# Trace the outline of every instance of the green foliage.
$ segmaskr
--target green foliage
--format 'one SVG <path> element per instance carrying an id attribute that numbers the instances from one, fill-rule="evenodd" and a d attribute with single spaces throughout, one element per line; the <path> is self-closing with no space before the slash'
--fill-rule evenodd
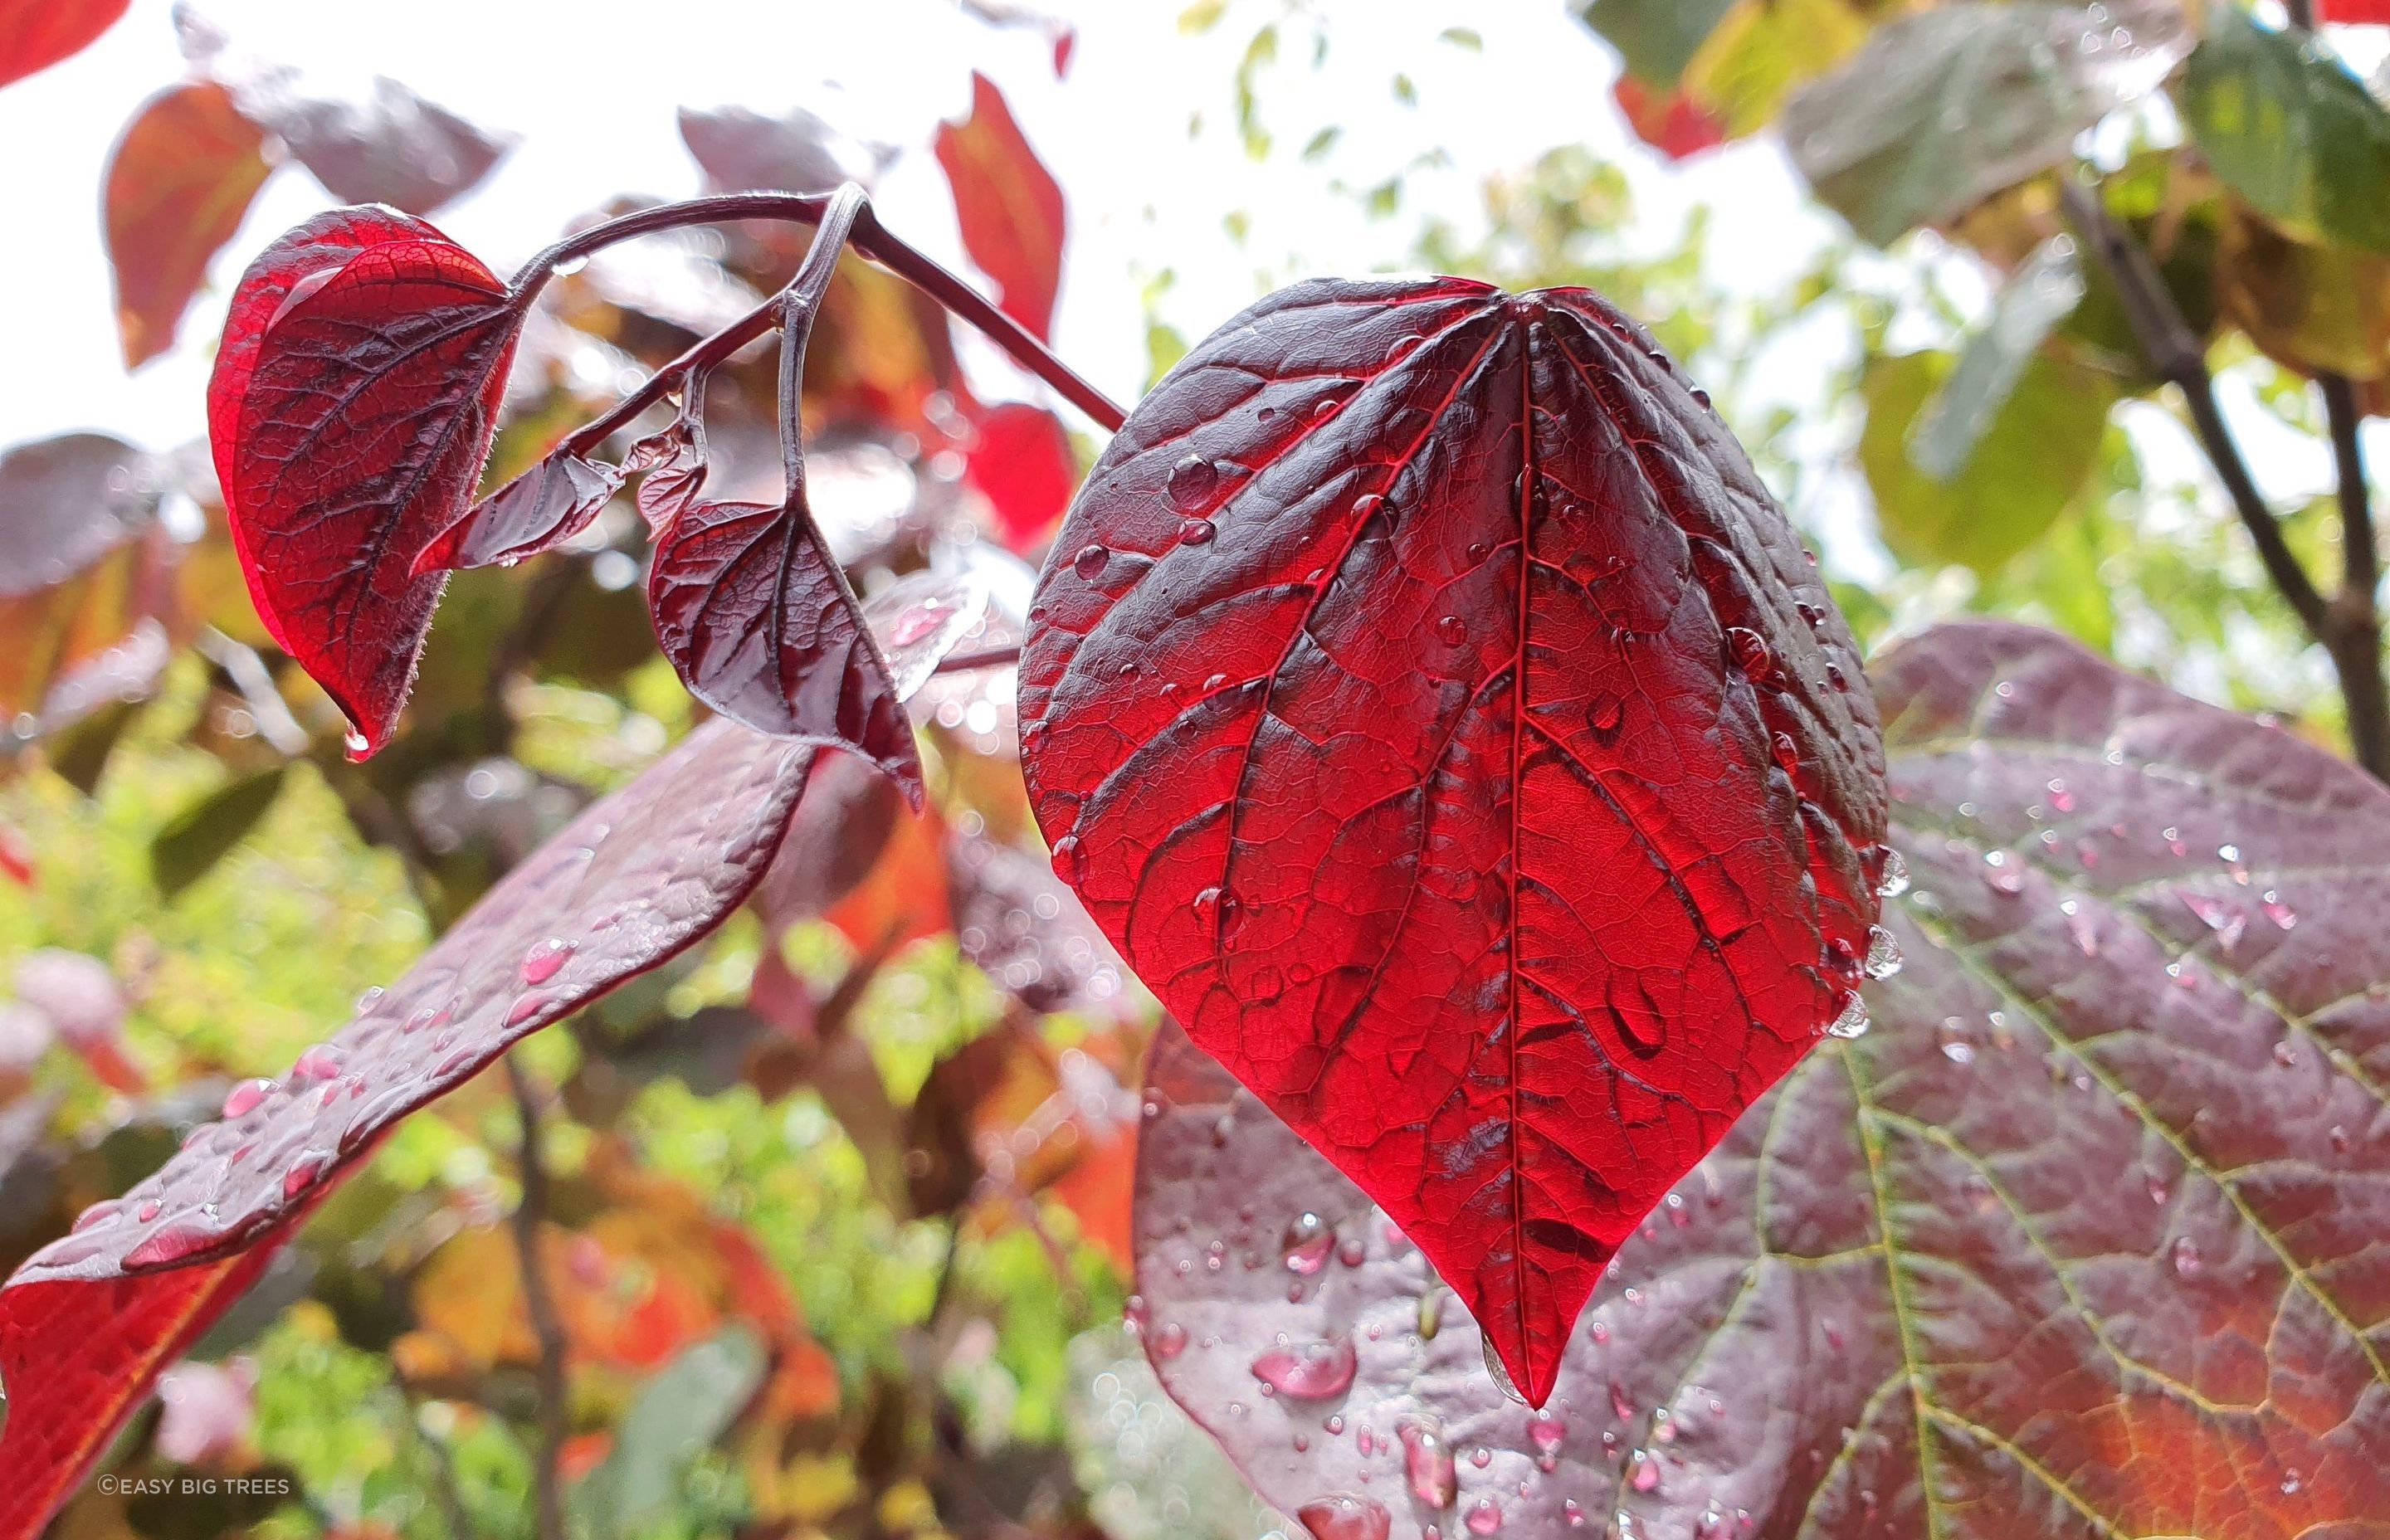
<path id="1" fill-rule="evenodd" d="M 2210 164 L 2231 188 L 2288 232 L 2305 238 L 2332 240 L 2374 251 L 2390 252 L 2390 116 L 2342 61 L 2304 38 L 2261 27 L 2235 6 L 2217 3 L 2209 12 L 2208 34 L 2189 60 L 2180 98 L 2185 119 Z"/>

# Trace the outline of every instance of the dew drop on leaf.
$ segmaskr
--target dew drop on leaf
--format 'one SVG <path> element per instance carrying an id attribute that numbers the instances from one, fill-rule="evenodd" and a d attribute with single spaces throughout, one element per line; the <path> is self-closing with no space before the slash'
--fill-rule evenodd
<path id="1" fill-rule="evenodd" d="M 294 1062 L 289 1072 L 290 1079 L 295 1082 L 335 1078 L 340 1072 L 340 1060 L 336 1052 L 328 1045 L 318 1043 L 305 1049 Z"/>
<path id="2" fill-rule="evenodd" d="M 1624 717 L 1624 703 L 1618 696 L 1605 693 L 1595 698 L 1587 707 L 1587 719 L 1589 729 L 1600 735 L 1608 735 L 1617 731 Z"/>
<path id="3" fill-rule="evenodd" d="M 1333 1341 L 1296 1345 L 1262 1354 L 1251 1366 L 1253 1374 L 1276 1393 L 1303 1400 L 1326 1400 L 1343 1394 L 1351 1386 L 1356 1371 L 1356 1353 L 1349 1339 Z"/>
<path id="4" fill-rule="evenodd" d="M 520 963 L 520 975 L 524 984 L 536 986 L 546 982 L 557 975 L 576 948 L 573 943 L 551 937 L 535 943 L 526 954 Z"/>
<path id="5" fill-rule="evenodd" d="M 1335 1235 L 1316 1213 L 1305 1212 L 1289 1225 L 1280 1242 L 1286 1269 L 1302 1277 L 1312 1277 L 1323 1268 L 1334 1246 Z"/>
<path id="6" fill-rule="evenodd" d="M 1870 1024 L 1870 1018 L 1865 1003 L 1857 993 L 1854 992 L 1845 997 L 1842 1011 L 1826 1029 L 1828 1034 L 1840 1039 L 1855 1039 L 1865 1034 Z"/>
<path id="7" fill-rule="evenodd" d="M 1649 1494 L 1657 1490 L 1661 1482 L 1661 1471 L 1658 1459 L 1647 1450 L 1638 1448 L 1631 1455 L 1629 1484 L 1637 1493 Z"/>
<path id="8" fill-rule="evenodd" d="M 1910 874 L 1906 862 L 1898 851 L 1887 846 L 1884 850 L 1883 863 L 1877 885 L 1877 893 L 1883 898 L 1895 898 L 1907 892 L 1911 885 Z"/>
<path id="9" fill-rule="evenodd" d="M 1150 1341 L 1150 1351 L 1154 1357 L 1165 1361 L 1176 1358 L 1186 1349 L 1189 1336 L 1184 1327 L 1175 1322 L 1163 1322 L 1152 1329 Z"/>
<path id="10" fill-rule="evenodd" d="M 1458 646 L 1467 639 L 1467 627 L 1465 622 L 1458 615 L 1446 615 L 1442 617 L 1435 622 L 1434 633 L 1438 640 L 1448 646 Z"/>
<path id="11" fill-rule="evenodd" d="M 1893 977 L 1900 971 L 1904 961 L 1899 945 L 1890 930 L 1880 925 L 1870 928 L 1869 943 L 1864 963 L 1864 969 L 1869 979 L 1880 981 Z"/>
<path id="12" fill-rule="evenodd" d="M 1565 1437 L 1565 1423 L 1560 1417 L 1549 1414 L 1538 1414 L 1528 1420 L 1527 1431 L 1530 1441 L 1538 1453 L 1548 1455 L 1557 1453 Z"/>
<path id="13" fill-rule="evenodd" d="M 2171 1260 L 2174 1270 L 2178 1275 L 2186 1278 L 2195 1277 L 2200 1273 L 2203 1262 L 2198 1247 L 2192 1238 L 2186 1236 L 2176 1238 L 2171 1247 Z"/>
<path id="14" fill-rule="evenodd" d="M 1171 502 L 1182 511 L 1190 511 L 1203 507 L 1217 486 L 1218 472 L 1212 463 L 1199 455 L 1189 454 L 1174 466 L 1166 480 L 1166 493 Z"/>
<path id="15" fill-rule="evenodd" d="M 1102 573 L 1108 564 L 1110 554 L 1109 548 L 1099 543 L 1089 543 L 1079 549 L 1072 559 L 1073 571 L 1083 581 L 1092 583 Z"/>
<path id="16" fill-rule="evenodd" d="M 1423 1423 L 1406 1422 L 1396 1430 L 1404 1450 L 1406 1474 L 1411 1492 L 1419 1501 L 1439 1508 L 1451 1507 L 1457 1496 L 1457 1473 L 1452 1455 L 1436 1428 Z"/>
<path id="17" fill-rule="evenodd" d="M 1317 1540 L 1385 1540 L 1391 1530 L 1391 1516 L 1382 1505 L 1365 1497 L 1342 1495 L 1301 1506 L 1294 1515 Z"/>
<path id="18" fill-rule="evenodd" d="M 1177 537 L 1181 545 L 1199 546 L 1211 543 L 1216 535 L 1216 526 L 1208 519 L 1196 518 L 1187 520 L 1181 524 Z"/>
<path id="19" fill-rule="evenodd" d="M 547 1008 L 552 1003 L 551 997 L 543 994 L 529 994 L 518 998 L 505 1019 L 505 1026 L 511 1027 L 522 1025 Z"/>
<path id="20" fill-rule="evenodd" d="M 1489 1376 L 1497 1389 L 1509 1399 L 1521 1405 L 1528 1405 L 1527 1398 L 1518 1388 L 1497 1353 L 1491 1338 L 1487 1337 L 1482 1342 L 1484 1364 Z"/>
<path id="21" fill-rule="evenodd" d="M 252 1079 L 238 1083 L 228 1091 L 222 1105 L 222 1116 L 226 1119 L 240 1118 L 255 1109 L 277 1087 L 271 1080 Z"/>
<path id="22" fill-rule="evenodd" d="M 1756 680 L 1767 678 L 1773 671 L 1774 660 L 1767 644 L 1755 631 L 1743 627 L 1732 627 L 1728 631 L 1728 639 L 1738 667 L 1748 676 Z"/>
<path id="23" fill-rule="evenodd" d="M 1481 1498 L 1471 1508 L 1464 1520 L 1465 1526 L 1471 1534 L 1482 1536 L 1491 1535 L 1500 1529 L 1503 1516 L 1499 1507 L 1490 1498 Z"/>

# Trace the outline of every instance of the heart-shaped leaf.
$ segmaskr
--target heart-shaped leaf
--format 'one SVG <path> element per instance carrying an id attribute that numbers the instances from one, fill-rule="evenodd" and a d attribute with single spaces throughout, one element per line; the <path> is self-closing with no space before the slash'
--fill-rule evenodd
<path id="1" fill-rule="evenodd" d="M 1844 216 L 1863 237 L 1883 246 L 1915 226 L 1954 217 L 1997 191 L 2036 175 L 2066 157 L 2075 137 L 2116 107 L 2156 88 L 2194 41 L 2176 0 L 2111 0 L 2099 5 L 2006 4 L 1958 0 L 1929 11 L 1896 17 L 1877 29 L 1864 49 L 1839 71 L 1803 88 L 1785 107 L 1782 124 L 1786 146 L 1821 199 Z"/>
<path id="2" fill-rule="evenodd" d="M 415 573 L 416 558 L 466 510 L 490 443 L 524 306 L 480 262 L 426 225 L 386 210 L 338 210 L 293 231 L 256 260 L 237 290 L 210 390 L 210 427 L 231 527 L 260 614 L 279 644 L 324 687 L 352 721 L 351 752 L 368 755 L 386 742 L 407 694 L 444 577 Z"/>
<path id="3" fill-rule="evenodd" d="M 238 1293 L 238 1282 L 400 1117 L 469 1080 L 519 1040 L 703 938 L 749 894 L 778 845 L 812 761 L 812 751 L 718 721 L 707 725 L 625 789 L 600 802 L 497 885 L 392 987 L 371 997 L 352 1022 L 302 1057 L 281 1082 L 245 1081 L 226 1100 L 225 1121 L 199 1132 L 159 1172 L 84 1215 L 76 1231 L 29 1259 L 0 1293 L 0 1367 L 10 1403 L 0 1450 L 0 1540 L 32 1535 L 139 1403 L 155 1373 Z M 106 1330 L 72 1329 L 96 1319 Z"/>
<path id="4" fill-rule="evenodd" d="M 0 0 L 0 85 L 23 78 L 76 53 L 96 40 L 127 11 L 130 0 Z"/>
<path id="5" fill-rule="evenodd" d="M 1129 963 L 1201 1044 L 1397 1217 L 1488 1329 L 1519 1385 L 1547 1394 L 1568 1328 L 1613 1250 L 1662 1195 L 1846 1010 L 1869 947 L 1883 803 L 1875 716 L 1848 633 L 1792 532 L 1730 436 L 1638 327 L 1583 289 L 1515 296 L 1460 279 L 1299 285 L 1252 307 L 1195 350 L 1142 402 L 1090 474 L 1041 577 L 1021 680 L 1026 779 L 1057 866 Z"/>
<path id="6" fill-rule="evenodd" d="M 234 234 L 269 172 L 262 133 L 240 113 L 227 89 L 210 81 L 172 87 L 144 103 L 111 152 L 102 209 L 108 247 L 115 280 L 119 324 L 126 366 L 135 367 L 170 348 L 183 313 L 205 277 L 209 262 Z"/>
<path id="7" fill-rule="evenodd" d="M 1954 1540 L 2075 1540 L 2084 1534 L 2358 1534 L 2390 1508 L 2390 1354 L 2381 1238 L 2390 1191 L 2390 1131 L 2379 1066 L 2390 1049 L 2390 949 L 2375 918 L 2390 895 L 2390 794 L 2354 769 L 2279 732 L 2183 699 L 2046 633 L 1973 622 L 1901 647 L 1877 678 L 1891 748 L 1895 836 L 1915 886 L 1887 910 L 1908 959 L 1898 977 L 1868 986 L 1877 1023 L 1862 1040 L 1828 1045 L 1755 1108 L 1625 1245 L 1568 1347 L 1554 1401 L 1541 1416 L 1503 1398 L 1475 1372 L 1481 1346 L 1471 1323 L 1437 1307 L 1436 1279 L 1356 1190 L 1181 1041 L 1156 1048 L 1139 1155 L 1137 1324 L 1164 1385 L 1230 1450 L 1265 1496 L 1328 1539 L 1487 1533 L 1760 1540 L 1934 1534 Z"/>
<path id="8" fill-rule="evenodd" d="M 370 101 L 359 103 L 294 97 L 270 87 L 257 91 L 248 109 L 334 197 L 352 204 L 384 203 L 416 215 L 429 215 L 482 182 L 509 149 L 512 140 L 488 133 L 391 79 L 376 78 Z"/>
<path id="9" fill-rule="evenodd" d="M 1067 216 L 1062 190 L 1024 138 L 1000 91 L 985 75 L 973 71 L 972 112 L 964 122 L 941 123 L 932 147 L 952 189 L 963 245 L 974 263 L 998 284 L 1002 310 L 1040 339 L 1048 335 L 1060 273 Z"/>

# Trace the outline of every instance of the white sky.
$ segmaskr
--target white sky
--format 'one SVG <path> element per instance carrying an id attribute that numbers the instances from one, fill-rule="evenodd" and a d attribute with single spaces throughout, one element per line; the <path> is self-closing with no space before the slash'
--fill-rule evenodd
<path id="1" fill-rule="evenodd" d="M 1317 77 L 1298 45 L 1263 83 L 1264 112 L 1286 151 L 1258 166 L 1237 145 L 1229 88 L 1237 57 L 1280 0 L 1239 0 L 1211 34 L 1186 39 L 1176 29 L 1183 0 L 1060 0 L 1046 8 L 1076 20 L 1081 39 L 1070 77 L 1058 84 L 1034 31 L 989 29 L 946 0 L 582 0 L 570 6 L 509 0 L 413 0 L 403 6 L 300 0 L 209 0 L 200 9 L 242 49 L 297 65 L 322 89 L 353 93 L 380 72 L 520 143 L 487 183 L 434 220 L 502 272 L 555 236 L 565 222 L 619 192 L 692 196 L 698 180 L 674 124 L 677 106 L 742 105 L 772 116 L 803 104 L 856 135 L 919 147 L 941 116 L 963 111 L 974 67 L 996 78 L 1071 199 L 1072 234 L 1056 340 L 1061 353 L 1116 396 L 1132 397 L 1143 376 L 1140 282 L 1163 265 L 1179 275 L 1164 313 L 1193 338 L 1269 287 L 1301 274 L 1401 266 L 1428 210 L 1470 220 L 1483 176 L 1574 140 L 1640 162 L 1657 245 L 1693 195 L 1721 202 L 1716 257 L 1752 284 L 1781 272 L 1825 231 L 1768 146 L 1708 158 L 1690 180 L 1668 178 L 1629 141 L 1607 96 L 1615 66 L 1557 0 L 1507 0 L 1497 6 L 1401 0 L 1329 0 L 1333 52 Z M 0 145 L 14 147 L 0 179 L 13 218 L 4 268 L 11 301 L 0 313 L 0 443 L 78 427 L 102 427 L 161 446 L 199 433 L 206 364 L 226 289 L 257 249 L 331 199 L 296 167 L 278 173 L 219 261 L 174 353 L 128 378 L 120 364 L 97 207 L 109 146 L 144 97 L 184 75 L 166 0 L 136 0 L 129 16 L 86 53 L 0 92 Z M 911 239 L 960 267 L 950 203 L 936 163 L 922 152 L 902 161 L 878 192 L 883 218 Z M 1327 186 L 1331 175 L 1365 186 L 1438 147 L 1454 169 L 1414 176 L 1406 218 L 1374 224 Z M 1299 165 L 1291 151 L 1329 122 L 1345 128 L 1340 149 L 1319 167 Z M 1484 35 L 1482 55 L 1436 41 L 1437 32 L 1463 19 Z M 1232 209 L 1252 215 L 1250 242 L 1239 250 L 1221 223 Z M 1401 108 L 1388 84 L 1398 70 L 1417 82 L 1420 106 Z"/>

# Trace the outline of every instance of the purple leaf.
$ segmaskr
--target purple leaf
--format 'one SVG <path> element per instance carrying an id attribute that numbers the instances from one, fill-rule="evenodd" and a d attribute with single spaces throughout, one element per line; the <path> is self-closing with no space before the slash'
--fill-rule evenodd
<path id="1" fill-rule="evenodd" d="M 2390 1121 L 2384 1086 L 2390 1058 L 2390 793 L 2353 768 L 2282 733 L 2182 699 L 2044 633 L 1983 622 L 1947 627 L 1894 652 L 1875 676 L 1890 748 L 1895 839 L 1914 885 L 1885 905 L 1907 968 L 1867 989 L 1877 1024 L 1864 1038 L 1824 1046 L 1753 1110 L 1622 1246 L 1571 1339 L 1546 1413 L 1506 1400 L 1482 1372 L 1480 1336 L 1422 1260 L 1361 1194 L 1176 1032 L 1156 1046 L 1138 1170 L 1137 1322 L 1162 1380 L 1273 1502 L 1330 1540 L 1356 1536 L 1631 1534 L 1651 1540 L 1936 1534 L 1969 1540 L 2195 1533 L 2359 1534 L 2390 1505 Z"/>
<path id="2" fill-rule="evenodd" d="M 479 184 L 512 147 L 510 137 L 492 135 L 388 78 L 376 78 L 371 101 L 360 104 L 289 97 L 263 91 L 248 106 L 253 118 L 280 136 L 290 152 L 340 200 L 351 204 L 383 203 L 416 215 L 429 215 Z"/>

